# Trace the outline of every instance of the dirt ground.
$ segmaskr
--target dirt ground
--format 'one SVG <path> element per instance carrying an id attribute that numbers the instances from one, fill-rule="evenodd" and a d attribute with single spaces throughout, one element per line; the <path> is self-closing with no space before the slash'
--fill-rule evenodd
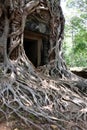
<path id="1" fill-rule="evenodd" d="M 39 130 L 39 129 L 33 126 L 26 126 L 23 122 L 19 121 L 14 121 L 16 122 L 12 121 L 14 122 L 6 122 L 0 123 L 0 130 Z M 49 130 L 47 129 L 54 130 L 60 130 L 57 126 L 52 124 L 53 125 L 49 124 L 51 125 L 46 124 L 44 128 L 44 130 Z M 42 127 L 43 127 L 43 126 L 42 125 Z"/>
<path id="2" fill-rule="evenodd" d="M 31 130 L 28 126 L 24 125 L 21 121 L 19 122 L 17 121 L 13 122 L 15 121 L 11 122 L 6 122 L 0 123 L 0 130 Z"/>
<path id="3" fill-rule="evenodd" d="M 9 127 L 7 123 L 0 123 L 0 130 L 11 130 L 11 128 Z"/>

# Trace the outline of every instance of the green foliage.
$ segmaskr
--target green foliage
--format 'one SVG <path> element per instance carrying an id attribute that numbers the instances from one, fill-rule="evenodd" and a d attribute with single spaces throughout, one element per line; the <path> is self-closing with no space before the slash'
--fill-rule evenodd
<path id="1" fill-rule="evenodd" d="M 76 9 L 75 8 L 79 10 L 84 12 L 87 11 L 87 0 L 67 0 L 67 6 L 70 8 Z"/>
<path id="2" fill-rule="evenodd" d="M 86 67 L 87 65 L 87 14 L 84 12 L 87 11 L 87 0 L 68 0 L 67 5 L 68 8 L 72 9 L 72 13 L 74 8 L 76 11 L 76 13 L 70 17 L 69 18 L 68 16 L 69 20 L 66 24 L 65 31 L 65 39 L 64 43 L 65 57 L 67 65 L 71 67 L 77 66 L 79 67 L 81 66 Z"/>

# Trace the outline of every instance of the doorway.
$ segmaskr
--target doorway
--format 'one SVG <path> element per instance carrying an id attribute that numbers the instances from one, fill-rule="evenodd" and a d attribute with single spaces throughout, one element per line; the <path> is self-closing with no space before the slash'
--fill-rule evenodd
<path id="1" fill-rule="evenodd" d="M 33 64 L 36 68 L 38 65 L 37 63 L 38 59 L 38 41 L 37 40 L 29 39 L 24 39 L 24 49 L 26 54 L 29 59 Z"/>

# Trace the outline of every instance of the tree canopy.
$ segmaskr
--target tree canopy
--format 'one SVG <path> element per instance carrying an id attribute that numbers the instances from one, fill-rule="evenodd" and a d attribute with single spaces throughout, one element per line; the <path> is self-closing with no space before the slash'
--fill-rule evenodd
<path id="1" fill-rule="evenodd" d="M 65 43 L 66 48 L 68 47 L 70 43 L 67 45 L 69 39 L 71 43 L 70 49 L 68 49 L 67 49 L 66 54 L 66 61 L 68 65 L 72 67 L 75 66 L 82 67 L 80 66 L 85 67 L 87 66 L 87 57 L 86 59 L 87 53 L 87 37 L 86 39 L 87 31 L 87 13 L 86 15 L 87 7 L 87 1 L 83 0 L 82 1 L 78 0 L 74 1 L 75 0 L 68 0 L 66 5 L 69 10 L 70 8 L 72 15 L 67 16 L 68 21 L 66 23 L 66 29 L 65 33 L 66 37 Z M 73 15 L 73 9 L 75 13 Z M 68 56 L 68 55 L 70 55 L 69 59 Z M 71 36 L 71 40 L 70 38 Z M 67 51 L 69 50 L 69 52 Z"/>

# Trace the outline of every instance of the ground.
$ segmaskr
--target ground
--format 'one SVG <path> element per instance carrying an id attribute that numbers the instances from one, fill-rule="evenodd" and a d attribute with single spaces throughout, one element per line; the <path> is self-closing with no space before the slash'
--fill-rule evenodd
<path id="1" fill-rule="evenodd" d="M 37 128 L 30 126 L 30 127 L 26 125 L 21 121 L 15 120 L 17 121 L 10 122 L 6 122 L 0 123 L 0 130 L 39 130 Z M 45 130 L 49 129 L 47 128 L 50 127 L 50 130 L 61 130 L 55 125 L 52 124 L 49 126 L 46 126 L 44 130 Z"/>

